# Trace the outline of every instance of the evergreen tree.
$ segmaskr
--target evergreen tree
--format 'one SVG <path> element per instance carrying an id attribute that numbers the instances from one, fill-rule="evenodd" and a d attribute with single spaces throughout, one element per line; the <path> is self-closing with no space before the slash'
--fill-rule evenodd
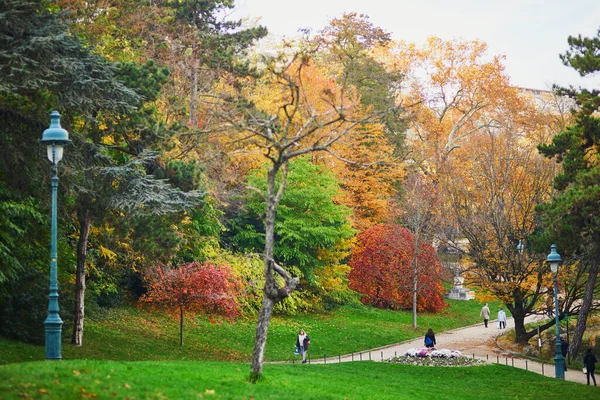
<path id="1" fill-rule="evenodd" d="M 556 157 L 557 162 L 562 163 L 563 171 L 555 178 L 555 187 L 559 192 L 550 202 L 539 208 L 543 214 L 545 223 L 556 239 L 558 245 L 572 256 L 580 258 L 582 262 L 582 267 L 588 270 L 588 280 L 570 350 L 572 355 L 576 355 L 579 349 L 590 310 L 594 308 L 593 298 L 598 289 L 596 283 L 598 273 L 600 269 L 600 201 L 600 119 L 597 114 L 600 109 L 600 90 L 575 89 L 556 88 L 560 94 L 567 95 L 574 99 L 576 107 L 573 111 L 575 118 L 575 123 L 559 134 L 555 136 L 550 144 L 539 146 L 539 150 L 548 157 Z M 566 65 L 575 68 L 583 77 L 600 71 L 600 29 L 597 36 L 592 38 L 572 37 L 568 39 L 570 50 L 560 57 Z"/>

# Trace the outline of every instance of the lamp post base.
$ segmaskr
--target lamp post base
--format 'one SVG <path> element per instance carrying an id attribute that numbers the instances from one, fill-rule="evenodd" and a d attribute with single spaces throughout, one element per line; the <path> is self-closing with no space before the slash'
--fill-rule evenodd
<path id="1" fill-rule="evenodd" d="M 559 353 L 555 355 L 554 359 L 555 365 L 555 375 L 556 379 L 565 379 L 565 359 L 563 355 Z"/>
<path id="2" fill-rule="evenodd" d="M 50 314 L 45 322 L 45 358 L 48 360 L 58 360 L 62 359 L 61 354 L 62 328 L 63 322 L 57 314 L 56 319 L 50 320 Z"/>

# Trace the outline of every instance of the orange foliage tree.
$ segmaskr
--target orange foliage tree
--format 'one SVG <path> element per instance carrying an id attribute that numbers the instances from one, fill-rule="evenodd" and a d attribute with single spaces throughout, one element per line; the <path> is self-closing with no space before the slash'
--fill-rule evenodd
<path id="1" fill-rule="evenodd" d="M 552 133 L 532 129 L 528 126 L 519 125 L 514 117 L 505 114 L 503 120 L 498 117 L 503 129 L 486 129 L 472 138 L 468 151 L 451 161 L 455 172 L 447 181 L 451 208 L 448 214 L 456 219 L 461 233 L 468 241 L 468 253 L 473 262 L 466 275 L 467 283 L 474 285 L 502 300 L 514 318 L 516 342 L 524 343 L 537 334 L 537 329 L 526 331 L 525 317 L 534 312 L 552 285 L 545 261 L 546 253 L 534 252 L 539 222 L 535 210 L 537 205 L 550 198 L 552 190 L 551 182 L 555 173 L 555 165 L 549 160 L 545 160 L 537 151 L 538 138 Z M 525 257 L 517 251 L 517 244 L 521 239 L 529 250 Z M 550 325 L 541 327 L 542 331 Z"/>
<path id="2" fill-rule="evenodd" d="M 378 224 L 360 233 L 357 237 L 357 243 L 353 250 L 349 264 L 352 268 L 349 277 L 349 286 L 363 295 L 361 299 L 363 303 L 372 305 L 378 308 L 403 309 L 410 309 L 412 305 L 411 289 L 413 284 L 412 275 L 413 262 L 415 250 L 413 234 L 407 229 L 394 224 Z M 437 312 L 444 307 L 442 280 L 442 266 L 433 247 L 429 244 L 421 241 L 418 250 L 418 264 L 419 290 L 417 298 L 417 310 Z"/>
<path id="3" fill-rule="evenodd" d="M 180 323 L 180 345 L 183 346 L 183 334 L 184 312 L 196 313 L 213 317 L 218 315 L 229 319 L 233 319 L 240 314 L 239 305 L 237 298 L 240 294 L 241 284 L 229 266 L 217 266 L 207 263 L 192 262 L 180 265 L 176 268 L 170 268 L 166 266 L 159 266 L 146 274 L 145 278 L 148 283 L 147 293 L 142 296 L 141 302 L 161 308 L 179 315 Z"/>
<path id="4" fill-rule="evenodd" d="M 339 85 L 352 85 L 364 109 L 379 114 L 372 122 L 350 132 L 336 147 L 337 158 L 322 154 L 314 155 L 313 159 L 332 169 L 340 181 L 344 196 L 338 200 L 353 210 L 352 223 L 355 229 L 362 230 L 378 223 L 384 223 L 394 219 L 395 206 L 393 201 L 398 185 L 404 174 L 400 156 L 406 126 L 404 110 L 396 101 L 404 75 L 376 60 L 372 53 L 390 42 L 390 34 L 370 22 L 368 16 L 355 13 L 345 13 L 339 18 L 332 19 L 329 25 L 312 38 L 313 45 L 319 49 L 317 58 L 324 74 L 335 77 Z"/>
<path id="5" fill-rule="evenodd" d="M 410 87 L 406 91 L 405 103 L 412 104 L 410 110 L 413 115 L 408 135 L 408 140 L 411 148 L 410 157 L 413 163 L 428 175 L 443 172 L 450 154 L 462 146 L 467 138 L 484 129 L 498 126 L 495 112 L 500 111 L 519 109 L 521 105 L 517 89 L 511 86 L 500 56 L 488 57 L 486 44 L 479 41 L 445 41 L 431 36 L 425 46 L 420 48 L 402 43 L 395 44 L 384 59 L 389 65 L 402 70 L 409 76 Z"/>

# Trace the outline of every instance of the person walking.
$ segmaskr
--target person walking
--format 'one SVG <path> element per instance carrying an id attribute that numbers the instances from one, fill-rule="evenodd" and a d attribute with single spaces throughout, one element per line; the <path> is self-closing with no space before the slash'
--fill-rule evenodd
<path id="1" fill-rule="evenodd" d="M 598 361 L 592 352 L 592 348 L 588 348 L 587 352 L 583 360 L 583 363 L 586 370 L 587 380 L 587 385 L 590 385 L 590 376 L 591 376 L 594 383 L 594 386 L 596 386 L 596 381 L 594 373 L 595 371 L 595 363 Z"/>
<path id="2" fill-rule="evenodd" d="M 480 315 L 481 316 L 484 318 L 484 324 L 486 328 L 488 327 L 488 323 L 490 315 L 490 310 L 487 303 L 485 303 L 485 304 L 481 310 Z"/>
<path id="3" fill-rule="evenodd" d="M 436 346 L 436 341 L 434 333 L 432 329 L 430 328 L 429 328 L 426 334 L 424 339 L 424 343 L 427 348 L 434 348 L 435 344 Z"/>
<path id="4" fill-rule="evenodd" d="M 500 309 L 498 312 L 498 328 L 506 329 L 506 316 L 505 312 L 501 306 Z"/>
<path id="5" fill-rule="evenodd" d="M 567 357 L 569 349 L 569 344 L 565 339 L 561 337 L 560 339 L 561 345 L 561 352 L 565 360 L 564 361 L 564 371 L 567 371 Z"/>
<path id="6" fill-rule="evenodd" d="M 306 353 L 310 344 L 310 339 L 303 329 L 302 328 L 299 332 L 297 340 L 296 346 L 299 350 L 302 356 L 302 363 L 306 363 Z"/>

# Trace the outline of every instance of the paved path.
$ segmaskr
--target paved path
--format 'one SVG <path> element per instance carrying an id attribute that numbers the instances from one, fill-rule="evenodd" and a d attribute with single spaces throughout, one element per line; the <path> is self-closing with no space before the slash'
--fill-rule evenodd
<path id="1" fill-rule="evenodd" d="M 495 338 L 506 331 L 498 329 L 496 321 L 490 321 L 488 329 L 484 327 L 483 323 L 436 334 L 437 348 L 445 348 L 462 351 L 463 355 L 477 357 L 492 363 L 499 363 L 524 369 L 551 377 L 555 376 L 554 364 L 544 364 L 515 357 L 510 352 L 504 351 L 495 344 Z M 333 363 L 366 360 L 381 361 L 386 360 L 396 355 L 403 355 L 408 349 L 424 347 L 423 338 L 420 338 L 360 352 L 328 358 L 311 359 L 310 363 Z M 565 374 L 565 380 L 586 384 L 586 377 L 580 369 L 569 369 Z M 534 322 L 538 316 L 531 316 L 526 319 L 526 323 Z M 513 327 L 513 319 L 509 318 L 507 322 L 507 329 Z"/>

